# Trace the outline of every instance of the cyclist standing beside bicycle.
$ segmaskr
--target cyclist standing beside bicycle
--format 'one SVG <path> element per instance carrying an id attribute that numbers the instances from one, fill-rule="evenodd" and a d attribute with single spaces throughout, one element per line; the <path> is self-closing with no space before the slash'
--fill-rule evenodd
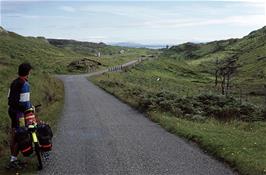
<path id="1" fill-rule="evenodd" d="M 15 139 L 15 133 L 17 128 L 22 127 L 19 119 L 23 119 L 22 121 L 24 121 L 24 116 L 26 113 L 33 110 L 32 105 L 30 101 L 30 86 L 28 80 L 32 67 L 29 63 L 24 63 L 20 65 L 19 66 L 18 71 L 18 75 L 19 77 L 12 82 L 9 90 L 8 99 L 8 104 L 9 106 L 8 113 L 10 117 L 11 121 L 11 130 L 10 145 L 10 149 L 11 153 L 10 162 L 7 167 L 8 168 L 13 168 L 17 169 L 22 168 L 22 162 L 18 161 L 17 157 L 19 153 L 18 145 Z"/>

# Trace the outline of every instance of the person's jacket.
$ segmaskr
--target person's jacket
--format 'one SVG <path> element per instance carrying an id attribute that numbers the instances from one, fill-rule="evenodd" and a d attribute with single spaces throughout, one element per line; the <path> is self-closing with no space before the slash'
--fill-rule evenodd
<path id="1" fill-rule="evenodd" d="M 8 99 L 8 104 L 10 108 L 17 110 L 21 112 L 24 112 L 32 107 L 30 100 L 30 86 L 27 79 L 25 78 L 19 77 L 12 82 L 9 90 Z"/>

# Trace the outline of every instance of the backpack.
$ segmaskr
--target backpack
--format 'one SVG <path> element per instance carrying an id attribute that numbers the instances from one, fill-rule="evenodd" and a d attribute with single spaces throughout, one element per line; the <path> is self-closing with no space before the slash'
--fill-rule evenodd
<path id="1" fill-rule="evenodd" d="M 18 144 L 18 147 L 22 154 L 27 157 L 31 155 L 33 152 L 32 142 L 31 137 L 29 133 L 27 128 L 25 127 L 20 127 L 16 129 L 15 139 Z"/>
<path id="2" fill-rule="evenodd" d="M 45 152 L 47 151 L 51 151 L 52 147 L 52 140 L 53 134 L 51 129 L 49 125 L 47 124 L 38 124 L 37 127 L 37 135 L 41 148 L 41 150 Z"/>

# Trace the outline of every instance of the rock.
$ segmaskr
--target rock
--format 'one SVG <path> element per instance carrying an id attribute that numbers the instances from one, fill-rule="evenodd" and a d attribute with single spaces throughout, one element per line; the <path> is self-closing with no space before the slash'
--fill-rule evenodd
<path id="1" fill-rule="evenodd" d="M 101 57 L 101 52 L 98 52 L 94 55 L 97 57 Z"/>
<path id="2" fill-rule="evenodd" d="M 2 27 L 0 25 L 0 33 L 8 33 L 8 31 L 7 31 Z"/>
<path id="3" fill-rule="evenodd" d="M 69 64 L 68 67 L 69 69 L 75 71 L 73 70 L 86 71 L 95 70 L 100 64 L 101 66 L 101 63 L 94 60 L 92 60 L 88 58 L 82 58 L 84 59 L 74 61 Z"/>
<path id="4" fill-rule="evenodd" d="M 266 60 L 266 56 L 261 56 L 257 57 L 258 62 L 259 61 L 264 60 Z"/>
<path id="5" fill-rule="evenodd" d="M 201 115 L 193 115 L 191 119 L 199 121 L 203 121 L 207 118 Z"/>

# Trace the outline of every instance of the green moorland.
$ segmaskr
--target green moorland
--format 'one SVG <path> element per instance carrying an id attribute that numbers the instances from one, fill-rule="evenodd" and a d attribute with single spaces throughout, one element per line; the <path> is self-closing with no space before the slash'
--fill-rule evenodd
<path id="1" fill-rule="evenodd" d="M 100 63 L 100 65 L 96 68 L 99 69 L 103 69 L 107 67 L 110 67 L 120 65 L 129 61 L 139 59 L 137 58 L 143 57 L 150 56 L 158 53 L 158 51 L 145 48 L 132 48 L 116 46 L 107 45 L 103 43 L 82 42 L 73 40 L 52 39 L 48 39 L 49 43 L 59 48 L 62 48 L 69 51 L 77 53 L 84 56 L 85 57 Z M 78 68 L 74 69 L 74 71 L 78 72 L 86 70 L 86 64 L 85 67 L 79 64 Z M 73 67 L 74 66 L 70 67 L 70 68 L 71 73 L 73 69 Z M 92 71 L 96 70 L 92 68 Z"/>
<path id="2" fill-rule="evenodd" d="M 52 76 L 55 73 L 59 74 L 64 73 L 81 73 L 88 71 L 88 68 L 92 68 L 94 70 L 109 67 L 115 64 L 121 64 L 131 60 L 137 59 L 140 55 L 150 54 L 150 50 L 146 49 L 141 49 L 135 53 L 133 49 L 129 49 L 109 46 L 105 45 L 101 50 L 102 54 L 101 58 L 96 57 L 92 54 L 90 46 L 88 46 L 81 52 L 71 49 L 61 48 L 57 46 L 50 44 L 48 40 L 42 37 L 25 37 L 12 32 L 7 31 L 0 27 L 0 77 L 1 81 L 0 86 L 0 121 L 1 119 L 0 128 L 0 174 L 5 174 L 4 166 L 7 162 L 9 158 L 9 154 L 8 137 L 10 121 L 7 112 L 7 95 L 10 82 L 17 77 L 17 66 L 23 62 L 30 62 L 34 68 L 30 77 L 31 91 L 31 99 L 33 104 L 42 104 L 42 109 L 39 115 L 42 120 L 46 121 L 55 129 L 56 123 L 58 119 L 63 103 L 64 92 L 63 83 Z M 34 164 L 35 159 L 29 158 L 30 166 L 22 173 L 29 172 L 33 172 Z M 93 49 L 100 48 L 100 44 L 94 43 Z M 95 65 L 95 63 L 100 62 L 101 66 Z M 79 60 L 86 58 L 84 62 Z M 75 62 L 83 63 L 80 65 Z M 111 54 L 106 51 L 112 51 Z M 74 46 L 69 47 L 74 49 Z M 124 49 L 124 52 L 119 52 Z M 87 68 L 85 66 L 92 66 Z M 79 45 L 75 45 L 76 48 Z M 68 65 L 74 65 L 72 67 Z"/>
<path id="3" fill-rule="evenodd" d="M 65 74 L 72 73 L 85 73 L 89 71 L 93 71 L 125 63 L 129 61 L 138 59 L 139 57 L 153 54 L 156 51 L 149 49 L 139 49 L 122 47 L 116 46 L 112 46 L 101 43 L 80 42 L 72 40 L 68 40 L 46 39 L 42 37 L 24 37 L 15 33 L 6 31 L 2 28 L 0 28 L 1 33 L 0 44 L 1 60 L 2 62 L 6 61 L 2 58 L 14 60 L 29 61 L 37 67 L 41 67 L 43 71 L 50 73 Z M 100 57 L 95 55 L 100 52 Z"/>
<path id="4" fill-rule="evenodd" d="M 242 174 L 257 175 L 261 175 L 266 174 L 266 122 L 265 98 L 266 74 L 266 26 L 240 39 L 232 39 L 199 44 L 189 43 L 174 46 L 168 49 L 163 49 L 159 59 L 151 61 L 145 61 L 132 69 L 128 69 L 119 73 L 107 73 L 103 75 L 89 78 L 96 84 L 117 97 L 140 110 L 145 112 L 150 119 L 158 123 L 167 130 L 175 134 L 196 142 L 202 148 L 212 155 L 228 163 Z M 236 70 L 231 76 L 229 88 L 227 95 L 221 95 L 221 76 L 218 76 L 217 86 L 215 86 L 215 69 L 222 67 L 225 61 L 233 57 L 237 61 L 233 64 L 238 66 Z"/>

